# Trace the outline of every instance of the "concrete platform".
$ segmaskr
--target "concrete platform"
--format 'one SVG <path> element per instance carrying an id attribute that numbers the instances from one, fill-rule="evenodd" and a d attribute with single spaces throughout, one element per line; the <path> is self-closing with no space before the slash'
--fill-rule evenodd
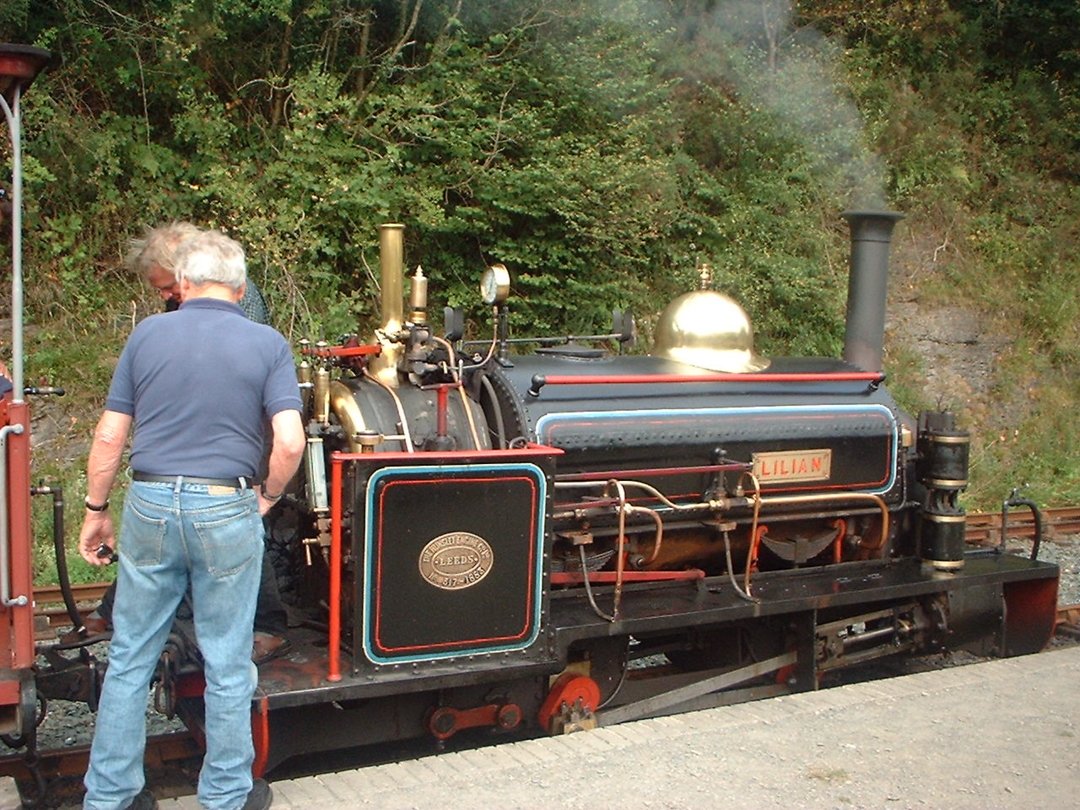
<path id="1" fill-rule="evenodd" d="M 989 662 L 622 725 L 564 737 L 540 739 L 356 770 L 273 783 L 276 810 L 335 810 L 347 808 L 554 808 L 881 808 L 1011 808 L 1080 807 L 1080 646 L 1032 656 Z M 162 800 L 162 810 L 198 810 L 195 798 Z"/>

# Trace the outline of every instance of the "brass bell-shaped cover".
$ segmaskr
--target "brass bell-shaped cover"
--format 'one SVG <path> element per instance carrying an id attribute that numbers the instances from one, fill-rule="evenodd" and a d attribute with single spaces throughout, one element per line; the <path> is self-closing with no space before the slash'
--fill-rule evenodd
<path id="1" fill-rule="evenodd" d="M 753 347 L 753 332 L 750 320 L 743 308 L 730 297 L 711 290 L 697 290 L 683 295 L 672 301 L 662 313 L 657 324 L 653 354 L 681 363 L 717 372 L 736 373 L 760 371 L 770 365 L 768 359 L 755 354 Z"/>

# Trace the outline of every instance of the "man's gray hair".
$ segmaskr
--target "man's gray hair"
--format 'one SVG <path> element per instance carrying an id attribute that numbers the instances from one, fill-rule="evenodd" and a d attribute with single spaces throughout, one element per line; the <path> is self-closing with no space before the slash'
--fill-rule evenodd
<path id="1" fill-rule="evenodd" d="M 128 266 L 144 277 L 148 276 L 154 267 L 159 267 L 175 276 L 175 253 L 182 242 L 200 233 L 201 229 L 189 222 L 178 221 L 156 228 L 148 228 L 142 238 L 131 240 L 126 260 Z"/>
<path id="2" fill-rule="evenodd" d="M 177 249 L 174 258 L 175 265 L 174 272 L 178 281 L 187 281 L 196 287 L 211 283 L 223 284 L 238 292 L 246 283 L 246 266 L 243 248 L 237 242 L 218 231 L 203 231 L 183 241 Z"/>

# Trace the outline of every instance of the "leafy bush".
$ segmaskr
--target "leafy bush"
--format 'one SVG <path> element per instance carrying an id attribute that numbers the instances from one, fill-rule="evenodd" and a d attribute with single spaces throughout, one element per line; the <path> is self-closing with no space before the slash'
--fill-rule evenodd
<path id="1" fill-rule="evenodd" d="M 61 61 L 38 79 L 24 103 L 28 320 L 50 326 L 41 336 L 60 343 L 28 358 L 35 374 L 79 381 L 83 402 L 98 402 L 127 325 L 157 305 L 122 266 L 128 240 L 145 226 L 179 218 L 225 229 L 247 246 L 251 276 L 267 294 L 276 323 L 290 338 L 368 334 L 378 318 L 377 225 L 390 220 L 406 223 L 406 262 L 431 278 L 433 313 L 444 303 L 464 308 L 473 324 L 487 324 L 474 287 L 484 264 L 504 261 L 513 272 L 515 334 L 605 332 L 612 307 L 633 309 L 646 337 L 665 302 L 698 284 L 698 267 L 710 265 L 715 287 L 735 296 L 751 314 L 762 354 L 840 354 L 848 236 L 839 211 L 854 206 L 898 207 L 943 250 L 918 292 L 926 299 L 961 299 L 992 317 L 1006 303 L 1017 342 L 1030 347 L 1048 399 L 1070 403 L 1077 392 L 1053 379 L 1078 378 L 1078 161 L 1076 134 L 1080 120 L 1074 2 L 826 1 L 652 4 L 637 0 L 519 0 L 461 4 L 445 0 L 348 2 L 140 0 L 42 0 L 14 0 L 0 9 L 0 38 L 50 47 Z M 1058 446 L 1075 447 L 1077 428 L 1028 403 L 1016 418 L 1025 445 L 998 442 L 980 457 L 976 478 L 1010 468 L 1025 452 L 1057 459 Z M 892 347 L 886 360 L 905 400 L 918 401 L 923 369 L 900 347 Z M 1064 456 L 1031 480 L 1060 497 L 1080 497 Z M 1003 362 L 997 390 L 1019 389 L 1021 371 Z"/>

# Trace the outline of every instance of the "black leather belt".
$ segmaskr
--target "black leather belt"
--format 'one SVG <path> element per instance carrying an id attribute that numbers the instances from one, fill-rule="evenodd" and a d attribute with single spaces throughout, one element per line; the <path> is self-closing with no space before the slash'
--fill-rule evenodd
<path id="1" fill-rule="evenodd" d="M 214 486 L 231 487 L 235 489 L 251 489 L 254 481 L 242 476 L 227 478 L 213 478 L 183 475 L 184 476 L 168 475 L 158 475 L 138 472 L 134 472 L 132 477 L 134 481 L 174 484 L 178 482 L 192 484 Z"/>

